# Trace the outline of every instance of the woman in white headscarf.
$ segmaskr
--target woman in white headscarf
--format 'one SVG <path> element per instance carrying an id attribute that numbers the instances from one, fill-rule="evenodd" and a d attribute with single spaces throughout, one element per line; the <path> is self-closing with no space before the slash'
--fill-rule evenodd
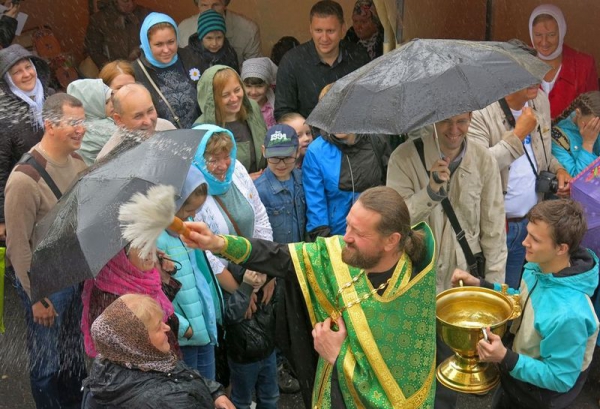
<path id="1" fill-rule="evenodd" d="M 529 28 L 532 44 L 538 53 L 538 57 L 548 63 L 552 68 L 545 76 L 542 87 L 549 97 L 551 109 L 551 117 L 554 118 L 561 114 L 578 95 L 589 91 L 598 90 L 598 77 L 596 69 L 596 64 L 593 57 L 575 50 L 563 43 L 568 28 L 562 12 L 556 5 L 542 4 L 534 9 L 529 20 Z"/>
<path id="2" fill-rule="evenodd" d="M 42 106 L 47 96 L 55 92 L 47 86 L 50 78 L 50 68 L 46 62 L 32 54 L 20 45 L 12 45 L 0 51 L 0 195 L 0 241 L 4 240 L 5 236 L 4 215 L 4 187 L 11 171 L 23 154 L 27 152 L 40 141 L 44 131 L 42 117 Z"/>

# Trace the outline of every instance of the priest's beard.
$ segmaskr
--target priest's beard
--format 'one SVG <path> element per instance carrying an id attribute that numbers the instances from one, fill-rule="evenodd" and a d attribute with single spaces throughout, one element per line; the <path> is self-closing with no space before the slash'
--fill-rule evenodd
<path id="1" fill-rule="evenodd" d="M 359 268 L 367 270 L 372 268 L 379 263 L 381 259 L 383 254 L 383 250 L 379 250 L 374 254 L 365 254 L 364 252 L 360 252 L 357 248 L 351 245 L 346 245 L 342 250 L 342 261 L 350 266 Z"/>

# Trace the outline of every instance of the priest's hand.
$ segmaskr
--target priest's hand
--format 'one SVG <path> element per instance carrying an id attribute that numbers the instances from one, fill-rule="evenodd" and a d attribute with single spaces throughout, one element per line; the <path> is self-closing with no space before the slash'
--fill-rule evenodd
<path id="1" fill-rule="evenodd" d="M 331 318 L 328 318 L 323 322 L 316 324 L 312 332 L 314 343 L 314 347 L 321 357 L 331 364 L 334 364 L 341 350 L 342 345 L 347 336 L 347 332 L 343 318 L 339 317 L 336 323 L 338 327 L 337 331 L 331 330 L 332 322 Z"/>
<path id="2" fill-rule="evenodd" d="M 182 235 L 180 236 L 182 240 L 188 247 L 197 248 L 210 251 L 214 253 L 220 253 L 225 246 L 225 240 L 221 237 L 214 234 L 204 222 L 184 222 L 185 227 L 191 231 L 188 237 Z"/>
<path id="3" fill-rule="evenodd" d="M 478 342 L 477 346 L 477 350 L 480 360 L 484 362 L 492 362 L 497 363 L 501 362 L 504 358 L 506 354 L 507 350 L 503 344 L 499 335 L 492 333 L 490 327 L 487 327 L 486 329 L 488 340 L 482 339 Z"/>

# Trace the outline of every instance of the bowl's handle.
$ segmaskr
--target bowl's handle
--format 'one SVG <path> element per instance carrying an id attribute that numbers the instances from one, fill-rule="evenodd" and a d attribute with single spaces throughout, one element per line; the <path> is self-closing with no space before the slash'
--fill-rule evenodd
<path id="1" fill-rule="evenodd" d="M 519 294 L 516 294 L 512 295 L 507 295 L 512 304 L 513 310 L 511 315 L 508 320 L 513 320 L 519 317 L 522 313 L 522 309 L 520 303 L 520 296 Z"/>

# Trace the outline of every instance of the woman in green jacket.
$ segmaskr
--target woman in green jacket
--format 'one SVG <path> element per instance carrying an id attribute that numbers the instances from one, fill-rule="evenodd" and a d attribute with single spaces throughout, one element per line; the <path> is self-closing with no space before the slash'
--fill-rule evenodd
<path id="1" fill-rule="evenodd" d="M 229 67 L 221 65 L 216 65 L 203 72 L 197 86 L 198 94 L 198 102 L 203 114 L 196 120 L 196 124 L 213 124 L 227 129 L 233 133 L 237 148 L 237 154 L 236 159 L 241 162 L 248 172 L 253 180 L 259 177 L 266 166 L 266 161 L 262 154 L 261 148 L 267 130 L 259 106 L 246 95 L 242 82 L 236 71 Z"/>

